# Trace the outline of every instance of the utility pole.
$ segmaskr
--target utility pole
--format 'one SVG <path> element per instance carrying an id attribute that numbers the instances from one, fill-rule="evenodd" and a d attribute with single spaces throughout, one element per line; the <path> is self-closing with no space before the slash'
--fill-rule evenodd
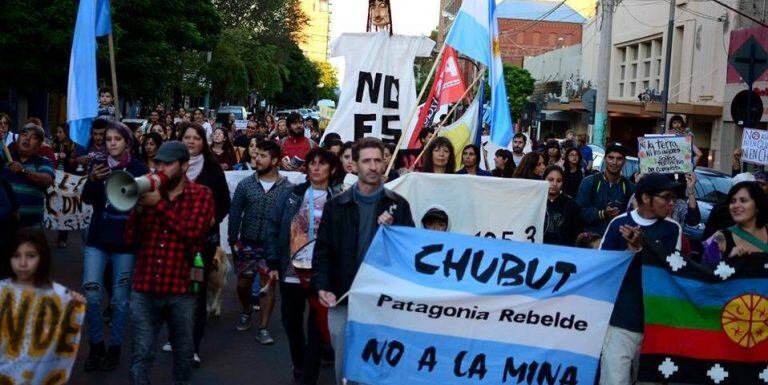
<path id="1" fill-rule="evenodd" d="M 608 96 L 610 79 L 612 41 L 612 21 L 615 8 L 615 0 L 600 0 L 601 10 L 600 23 L 600 37 L 597 68 L 597 76 L 598 76 L 594 126 L 592 143 L 601 146 L 605 146 L 605 135 L 608 119 Z"/>
<path id="2" fill-rule="evenodd" d="M 668 24 L 667 30 L 665 59 L 664 78 L 662 97 L 663 98 L 662 103 L 661 114 L 659 124 L 659 133 L 664 134 L 666 130 L 669 96 L 670 72 L 672 57 L 672 49 L 674 28 L 676 5 L 676 0 L 669 0 L 670 4 Z"/>

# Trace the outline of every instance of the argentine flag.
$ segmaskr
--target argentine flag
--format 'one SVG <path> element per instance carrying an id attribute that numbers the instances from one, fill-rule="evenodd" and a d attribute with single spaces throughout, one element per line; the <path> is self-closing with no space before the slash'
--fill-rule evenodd
<path id="1" fill-rule="evenodd" d="M 84 147 L 88 145 L 92 120 L 98 116 L 98 92 L 96 64 L 97 37 L 110 34 L 112 30 L 110 12 L 110 5 L 108 0 L 81 0 L 79 6 L 75 28 L 70 60 L 67 97 L 67 120 L 70 126 L 70 135 L 73 141 Z"/>
<path id="2" fill-rule="evenodd" d="M 446 39 L 447 44 L 469 57 L 483 64 L 489 68 L 489 81 L 491 89 L 491 107 L 490 111 L 491 141 L 502 147 L 506 147 L 512 139 L 514 130 L 508 103 L 499 44 L 498 25 L 495 12 L 496 8 L 495 0 L 466 0 L 462 4 L 451 29 Z"/>

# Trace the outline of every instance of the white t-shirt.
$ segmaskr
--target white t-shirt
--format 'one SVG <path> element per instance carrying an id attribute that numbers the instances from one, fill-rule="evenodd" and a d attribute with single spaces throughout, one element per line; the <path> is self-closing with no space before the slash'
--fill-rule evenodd
<path id="1" fill-rule="evenodd" d="M 275 183 L 275 181 L 265 181 L 261 179 L 259 179 L 259 181 L 263 188 L 266 192 L 270 191 L 270 190 Z"/>
<path id="2" fill-rule="evenodd" d="M 338 107 L 325 133 L 335 132 L 341 136 L 342 141 L 355 141 L 355 114 L 375 114 L 375 120 L 366 120 L 364 124 L 371 127 L 371 132 L 362 135 L 384 139 L 394 140 L 394 133 L 400 131 L 415 108 L 417 103 L 413 67 L 415 58 L 429 56 L 435 44 L 431 39 L 421 36 L 389 35 L 388 30 L 370 33 L 344 33 L 332 42 L 331 57 L 343 56 L 345 60 L 345 70 Z M 389 116 L 388 129 L 383 133 L 383 116 Z M 369 82 L 362 81 L 361 78 L 369 78 Z M 357 99 L 359 88 L 361 99 Z M 394 114 L 399 120 L 391 119 Z"/>

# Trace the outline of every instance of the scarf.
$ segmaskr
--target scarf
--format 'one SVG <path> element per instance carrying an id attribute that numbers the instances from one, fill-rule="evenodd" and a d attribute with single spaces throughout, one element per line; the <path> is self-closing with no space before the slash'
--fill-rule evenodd
<path id="1" fill-rule="evenodd" d="M 203 154 L 198 154 L 190 157 L 189 163 L 189 167 L 186 175 L 189 180 L 194 182 L 200 174 L 203 168 L 204 163 L 204 159 Z"/>
<path id="2" fill-rule="evenodd" d="M 130 151 L 126 150 L 120 158 L 116 159 L 111 156 L 107 156 L 107 162 L 110 169 L 114 169 L 123 168 L 127 167 L 131 160 L 132 159 Z"/>

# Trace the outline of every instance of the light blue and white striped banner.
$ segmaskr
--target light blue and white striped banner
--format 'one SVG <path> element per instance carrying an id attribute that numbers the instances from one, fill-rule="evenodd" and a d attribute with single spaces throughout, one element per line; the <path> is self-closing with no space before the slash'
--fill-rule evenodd
<path id="1" fill-rule="evenodd" d="M 382 227 L 378 232 L 354 281 L 350 295 L 344 365 L 346 378 L 360 383 L 381 385 L 428 384 L 593 384 L 602 344 L 617 293 L 631 259 L 631 253 L 571 248 L 483 238 L 402 227 Z"/>

